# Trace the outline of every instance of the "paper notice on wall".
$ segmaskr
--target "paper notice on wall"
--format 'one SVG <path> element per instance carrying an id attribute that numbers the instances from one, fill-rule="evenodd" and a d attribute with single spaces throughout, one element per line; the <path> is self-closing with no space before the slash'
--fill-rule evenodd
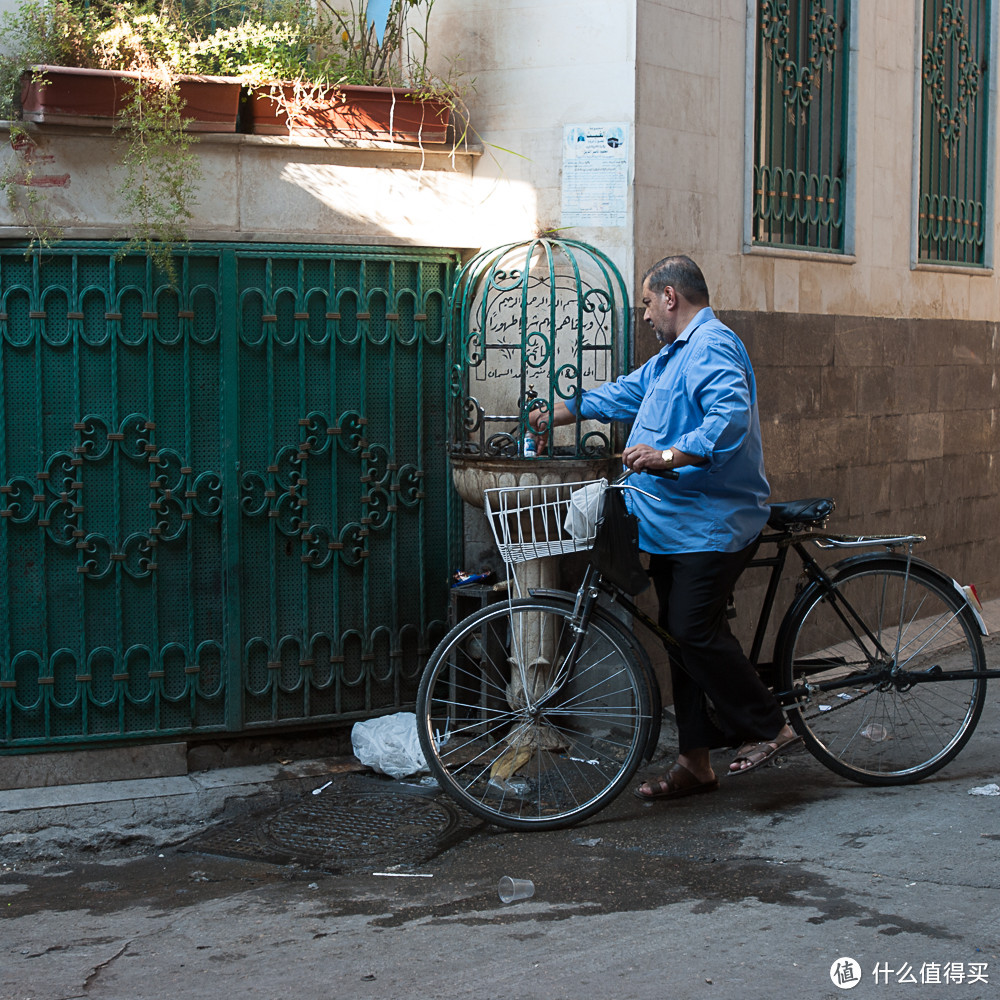
<path id="1" fill-rule="evenodd" d="M 627 223 L 629 159 L 628 125 L 623 123 L 569 125 L 564 128 L 561 222 L 562 226 L 623 226 Z"/>

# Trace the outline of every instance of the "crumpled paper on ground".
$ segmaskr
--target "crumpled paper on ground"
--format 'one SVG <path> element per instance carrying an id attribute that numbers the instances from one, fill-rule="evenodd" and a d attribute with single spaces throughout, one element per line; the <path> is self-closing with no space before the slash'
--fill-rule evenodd
<path id="1" fill-rule="evenodd" d="M 1000 796 L 1000 785 L 995 783 L 991 783 L 986 785 L 973 788 L 969 790 L 969 795 L 990 796 Z"/>
<path id="2" fill-rule="evenodd" d="M 566 739 L 547 723 L 536 719 L 528 724 L 520 724 L 504 739 L 508 746 L 491 765 L 490 776 L 492 782 L 504 785 L 527 764 L 531 761 L 538 750 L 558 751 L 566 748 Z M 553 665 L 545 657 L 538 657 L 522 671 L 513 657 L 509 660 L 511 667 L 511 680 L 506 689 L 507 702 L 515 712 L 521 712 L 528 704 L 528 691 L 533 703 L 538 703 L 549 689 L 554 671 Z"/>
<path id="3" fill-rule="evenodd" d="M 418 738 L 416 715 L 411 712 L 401 712 L 394 714 L 356 723 L 352 729 L 351 738 L 355 756 L 365 765 L 379 772 L 395 778 L 406 777 L 428 769 Z"/>

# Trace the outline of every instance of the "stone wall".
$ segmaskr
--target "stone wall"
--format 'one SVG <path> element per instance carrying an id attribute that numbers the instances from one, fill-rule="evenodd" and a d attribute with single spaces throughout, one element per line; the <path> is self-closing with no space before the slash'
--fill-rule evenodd
<path id="1" fill-rule="evenodd" d="M 1000 595 L 1000 323 L 893 319 L 720 311 L 720 316 L 746 343 L 756 372 L 766 465 L 775 501 L 831 495 L 838 505 L 830 524 L 845 533 L 918 532 L 928 537 L 915 553 L 965 583 L 974 583 L 983 601 Z M 751 570 L 744 576 L 738 596 L 737 631 L 743 641 L 750 640 L 767 573 Z M 658 348 L 640 313 L 636 326 L 636 359 L 647 358 Z M 779 602 L 790 599 L 792 580 L 788 580 Z"/>

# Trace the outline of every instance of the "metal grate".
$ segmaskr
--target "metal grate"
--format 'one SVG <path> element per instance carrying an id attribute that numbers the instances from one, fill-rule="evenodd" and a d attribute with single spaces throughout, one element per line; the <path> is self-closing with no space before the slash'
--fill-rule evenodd
<path id="1" fill-rule="evenodd" d="M 845 252 L 845 207 L 847 196 L 848 72 L 849 0 L 757 0 L 754 162 L 753 171 L 753 243 L 841 253 Z"/>
<path id="2" fill-rule="evenodd" d="M 250 728 L 363 716 L 412 704 L 423 659 L 445 629 L 455 516 L 446 453 L 447 338 L 445 305 L 457 258 L 447 251 L 346 248 L 201 246 L 178 256 L 176 289 L 143 257 L 117 255 L 114 245 L 64 245 L 26 257 L 23 249 L 0 250 L 0 579 L 7 611 L 0 625 L 0 749 Z"/>
<path id="3" fill-rule="evenodd" d="M 348 776 L 315 796 L 311 795 L 270 815 L 220 825 L 186 842 L 182 850 L 282 864 L 298 863 L 335 873 L 381 866 L 423 864 L 480 828 L 482 824 L 463 813 L 437 792 L 404 783 Z"/>

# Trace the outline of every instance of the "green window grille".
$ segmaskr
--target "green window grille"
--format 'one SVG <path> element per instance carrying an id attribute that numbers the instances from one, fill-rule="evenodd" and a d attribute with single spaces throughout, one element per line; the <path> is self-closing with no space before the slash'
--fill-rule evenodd
<path id="1" fill-rule="evenodd" d="M 848 124 L 849 0 L 757 0 L 752 223 L 753 244 L 844 254 Z"/>
<path id="2" fill-rule="evenodd" d="M 986 207 L 989 131 L 989 65 L 991 6 L 989 0 L 924 0 L 923 13 L 920 127 L 920 169 L 917 250 L 917 261 L 974 266 L 986 266 L 986 234 L 989 229 Z"/>

